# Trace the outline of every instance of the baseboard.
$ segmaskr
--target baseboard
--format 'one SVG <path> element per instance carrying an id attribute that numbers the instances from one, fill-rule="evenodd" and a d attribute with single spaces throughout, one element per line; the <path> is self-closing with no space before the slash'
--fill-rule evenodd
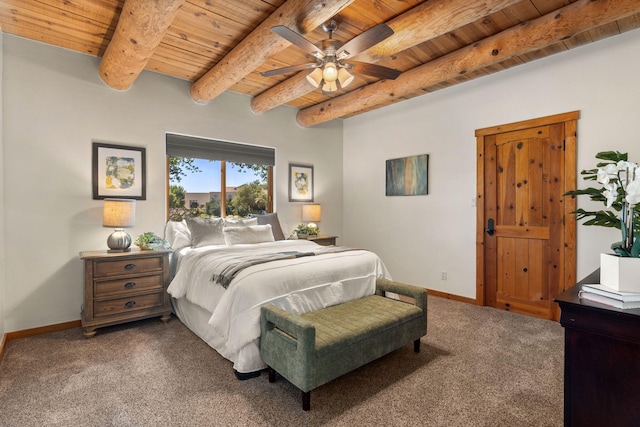
<path id="1" fill-rule="evenodd" d="M 0 363 L 2 362 L 4 353 L 5 345 L 7 341 L 7 335 L 5 332 L 0 339 Z"/>
<path id="2" fill-rule="evenodd" d="M 428 289 L 427 291 L 429 296 L 434 296 L 449 299 L 451 300 L 463 302 L 471 304 L 476 305 L 476 300 L 472 298 L 470 298 L 448 293 L 435 290 Z"/>
<path id="3" fill-rule="evenodd" d="M 22 338 L 50 333 L 74 328 L 81 327 L 81 320 L 77 320 L 73 321 L 65 322 L 61 323 L 33 328 L 17 331 L 5 333 L 6 341 Z"/>
<path id="4" fill-rule="evenodd" d="M 6 343 L 11 340 L 55 332 L 78 327 L 81 327 L 81 320 L 79 320 L 50 325 L 12 332 L 4 333 L 0 339 L 0 363 L 2 363 Z"/>

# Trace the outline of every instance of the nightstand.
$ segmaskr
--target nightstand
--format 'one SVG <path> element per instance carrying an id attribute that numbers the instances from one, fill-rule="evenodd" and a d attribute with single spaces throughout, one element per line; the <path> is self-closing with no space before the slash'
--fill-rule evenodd
<path id="1" fill-rule="evenodd" d="M 169 297 L 166 291 L 169 283 L 169 251 L 147 251 L 133 250 L 129 252 L 109 253 L 105 251 L 86 251 L 79 254 L 84 263 L 84 301 L 81 317 L 84 334 L 87 338 L 95 336 L 96 328 L 158 316 L 165 322 L 169 320 L 171 312 Z"/>
<path id="2" fill-rule="evenodd" d="M 313 237 L 309 236 L 307 240 L 313 241 L 318 244 L 324 246 L 336 245 L 336 240 L 338 236 L 324 235 L 318 235 Z"/>

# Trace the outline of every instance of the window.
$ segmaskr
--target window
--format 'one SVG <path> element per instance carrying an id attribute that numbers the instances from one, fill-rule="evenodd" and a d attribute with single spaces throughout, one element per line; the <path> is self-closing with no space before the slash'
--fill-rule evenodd
<path id="1" fill-rule="evenodd" d="M 174 134 L 167 134 L 168 176 L 168 219 L 178 220 L 188 216 L 246 216 L 252 213 L 272 212 L 273 189 L 272 176 L 275 159 L 275 150 L 271 148 L 206 139 Z"/>

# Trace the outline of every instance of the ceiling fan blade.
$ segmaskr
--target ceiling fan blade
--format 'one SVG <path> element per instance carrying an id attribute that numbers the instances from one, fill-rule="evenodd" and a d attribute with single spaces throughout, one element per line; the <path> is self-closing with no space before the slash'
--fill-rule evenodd
<path id="1" fill-rule="evenodd" d="M 401 73 L 400 71 L 390 68 L 374 64 L 362 62 L 353 61 L 345 64 L 345 66 L 357 73 L 363 74 L 384 79 L 388 79 L 393 80 L 397 78 Z"/>
<path id="2" fill-rule="evenodd" d="M 290 66 L 272 70 L 261 72 L 261 76 L 266 77 L 293 72 L 300 71 L 304 70 L 318 67 L 318 63 L 306 63 L 308 64 L 303 64 Z"/>
<path id="3" fill-rule="evenodd" d="M 395 33 L 388 25 L 381 23 L 362 33 L 343 45 L 336 53 L 337 58 L 342 59 L 355 55 L 373 46 Z"/>
<path id="4" fill-rule="evenodd" d="M 315 45 L 299 34 L 285 26 L 280 25 L 272 27 L 271 30 L 299 48 L 315 57 L 321 59 L 325 57 L 324 53 L 317 47 Z"/>

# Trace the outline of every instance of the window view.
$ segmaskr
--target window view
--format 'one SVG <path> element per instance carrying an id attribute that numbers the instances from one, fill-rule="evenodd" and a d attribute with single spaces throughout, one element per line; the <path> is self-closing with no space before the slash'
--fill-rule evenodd
<path id="1" fill-rule="evenodd" d="M 224 216 L 245 217 L 251 214 L 260 214 L 268 212 L 270 207 L 270 196 L 269 181 L 270 167 L 266 165 L 247 164 L 186 157 L 177 157 L 169 156 L 169 219 L 174 220 L 180 220 L 189 216 Z"/>

